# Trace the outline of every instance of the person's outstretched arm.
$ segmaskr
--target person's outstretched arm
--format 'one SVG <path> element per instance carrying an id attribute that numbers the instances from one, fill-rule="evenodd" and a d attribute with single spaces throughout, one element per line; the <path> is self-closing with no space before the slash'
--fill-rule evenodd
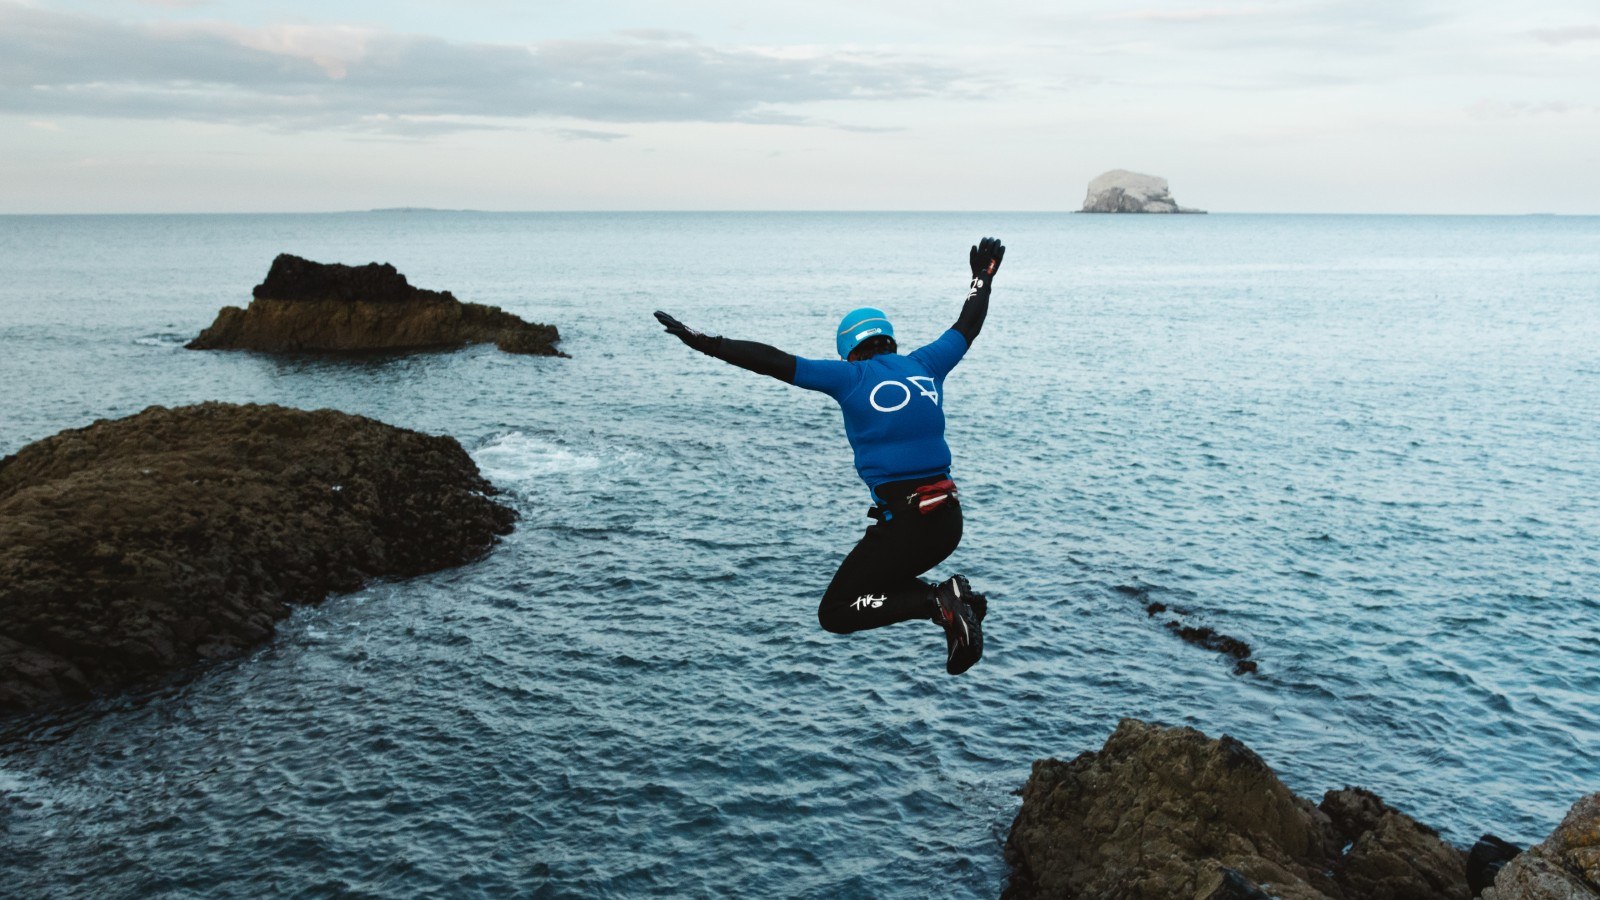
<path id="1" fill-rule="evenodd" d="M 653 313 L 668 333 L 673 334 L 693 349 L 737 366 L 793 384 L 796 370 L 796 357 L 777 348 L 757 342 L 737 340 L 702 333 L 690 328 L 663 311 Z"/>
<path id="2" fill-rule="evenodd" d="M 969 293 L 956 323 L 931 343 L 912 352 L 909 356 L 928 368 L 931 374 L 939 378 L 946 376 L 960 362 L 980 331 L 987 315 L 992 278 L 1004 256 L 1005 248 L 997 238 L 985 238 L 972 248 L 969 254 L 972 277 Z"/>
<path id="3" fill-rule="evenodd" d="M 972 247 L 969 256 L 972 278 L 969 294 L 958 319 L 952 328 L 965 338 L 969 347 L 981 330 L 988 310 L 992 278 L 1003 260 L 1005 248 L 998 238 L 983 238 L 978 245 Z"/>

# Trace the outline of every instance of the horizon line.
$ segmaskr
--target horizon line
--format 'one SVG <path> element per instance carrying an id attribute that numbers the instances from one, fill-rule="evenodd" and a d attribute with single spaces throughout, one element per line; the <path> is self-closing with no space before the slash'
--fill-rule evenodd
<path id="1" fill-rule="evenodd" d="M 1042 216 L 1083 214 L 1082 210 L 980 210 L 862 209 L 589 209 L 581 208 L 539 209 L 487 209 L 397 206 L 361 209 L 272 211 L 251 210 L 205 211 L 0 212 L 0 218 L 50 217 L 185 216 L 322 216 L 394 214 L 549 215 L 633 215 L 656 214 L 696 215 L 771 215 L 883 215 L 1019 215 Z M 1226 211 L 1206 210 L 1205 215 L 1238 216 L 1255 215 L 1291 216 L 1481 217 L 1600 217 L 1600 212 L 1552 212 L 1546 211 L 1502 212 L 1246 211 Z M 1191 214 L 1161 213 L 1099 213 L 1087 214 L 1092 218 L 1197 218 Z"/>

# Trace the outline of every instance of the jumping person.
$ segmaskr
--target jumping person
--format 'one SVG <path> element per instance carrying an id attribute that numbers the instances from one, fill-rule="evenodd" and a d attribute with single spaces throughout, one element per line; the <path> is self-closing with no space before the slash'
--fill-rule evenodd
<path id="1" fill-rule="evenodd" d="M 876 521 L 842 563 L 819 604 L 818 616 L 823 629 L 843 634 L 927 617 L 946 631 L 948 674 L 960 675 L 980 659 L 983 647 L 981 624 L 988 604 L 959 573 L 935 586 L 917 577 L 950 556 L 960 541 L 963 522 L 956 486 L 950 479 L 951 454 L 944 438 L 943 381 L 976 339 L 986 317 L 993 277 L 1006 249 L 998 239 L 985 238 L 968 254 L 973 281 L 958 320 L 936 340 L 905 356 L 898 355 L 893 327 L 881 310 L 868 307 L 852 310 L 840 322 L 836 340 L 840 361 L 799 358 L 769 345 L 704 334 L 688 327 L 663 311 L 653 313 L 667 331 L 698 351 L 746 369 L 832 396 L 840 405 L 855 464 L 876 505 L 868 512 Z"/>

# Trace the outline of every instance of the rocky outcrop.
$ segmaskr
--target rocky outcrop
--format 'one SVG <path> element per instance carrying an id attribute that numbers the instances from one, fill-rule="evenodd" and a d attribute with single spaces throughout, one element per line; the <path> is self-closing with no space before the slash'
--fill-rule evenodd
<path id="1" fill-rule="evenodd" d="M 1191 728 L 1167 728 L 1125 718 L 1099 752 L 1084 753 L 1072 761 L 1036 761 L 1005 849 L 1015 872 L 1004 896 L 1015 898 L 1115 898 L 1119 900 L 1198 900 L 1268 896 L 1293 900 L 1468 900 L 1464 860 L 1434 833 L 1360 788 L 1329 792 L 1319 807 L 1291 793 L 1257 754 L 1229 736 L 1214 741 Z"/>
<path id="2" fill-rule="evenodd" d="M 451 348 L 471 343 L 492 343 L 508 353 L 565 356 L 555 347 L 560 335 L 554 326 L 530 323 L 496 307 L 458 301 L 450 292 L 416 289 L 391 265 L 373 263 L 359 267 L 317 263 L 284 253 L 275 259 L 264 282 L 255 287 L 249 308 L 224 307 L 212 325 L 187 345 L 189 349 L 240 349 L 270 352 L 319 351 L 325 352 L 386 351 Z"/>
<path id="3" fill-rule="evenodd" d="M 271 406 L 208 403 L 175 409 L 154 407 L 122 420 L 104 420 L 39 441 L 0 461 L 0 713 L 28 710 L 146 681 L 196 662 L 237 653 L 265 640 L 294 604 L 318 601 L 330 592 L 351 591 L 372 578 L 413 576 L 476 559 L 512 527 L 514 513 L 490 499 L 493 489 L 455 439 L 416 432 L 328 409 L 311 412 Z"/>
<path id="4" fill-rule="evenodd" d="M 1163 623 L 1165 628 L 1187 643 L 1230 657 L 1235 661 L 1233 671 L 1237 676 L 1259 672 L 1258 663 L 1250 658 L 1252 651 L 1249 645 L 1242 640 L 1220 632 L 1207 625 L 1190 625 L 1177 618 L 1170 618 Z M 1170 613 L 1180 616 L 1190 616 L 1189 610 L 1159 602 L 1150 602 L 1145 607 L 1146 614 L 1153 618 L 1160 614 Z M 1123 586 L 1119 590 L 1138 592 L 1138 588 Z"/>
<path id="5" fill-rule="evenodd" d="M 1548 839 L 1511 859 L 1500 871 L 1491 887 L 1481 895 L 1484 900 L 1595 900 L 1600 897 L 1600 793 L 1594 793 L 1578 801 Z"/>
<path id="6" fill-rule="evenodd" d="M 1182 207 L 1171 196 L 1167 179 L 1119 169 L 1105 172 L 1090 182 L 1081 212 L 1096 213 L 1204 213 L 1204 210 Z"/>

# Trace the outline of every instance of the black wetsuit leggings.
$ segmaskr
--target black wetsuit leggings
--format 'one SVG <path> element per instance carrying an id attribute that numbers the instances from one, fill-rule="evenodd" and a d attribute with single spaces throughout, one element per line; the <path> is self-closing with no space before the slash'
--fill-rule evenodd
<path id="1" fill-rule="evenodd" d="M 953 497 L 927 515 L 920 514 L 914 501 L 905 500 L 917 486 L 942 480 L 943 475 L 877 486 L 875 494 L 890 504 L 891 519 L 872 525 L 839 567 L 818 608 L 818 618 L 825 631 L 847 633 L 933 616 L 932 586 L 917 577 L 948 557 L 960 542 L 964 522 L 958 500 Z"/>

